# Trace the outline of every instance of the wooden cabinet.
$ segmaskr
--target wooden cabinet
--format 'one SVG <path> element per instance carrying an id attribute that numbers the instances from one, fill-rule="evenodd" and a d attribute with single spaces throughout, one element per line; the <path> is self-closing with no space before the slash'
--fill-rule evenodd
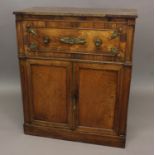
<path id="1" fill-rule="evenodd" d="M 17 37 L 18 45 L 18 54 L 20 67 L 23 98 L 24 116 L 24 130 L 26 134 L 58 138 L 62 139 L 86 142 L 121 147 L 125 147 L 126 127 L 128 100 L 131 76 L 133 39 L 134 35 L 136 13 L 135 10 L 117 10 L 71 9 L 67 12 L 61 8 L 33 8 L 14 12 L 16 15 Z"/>

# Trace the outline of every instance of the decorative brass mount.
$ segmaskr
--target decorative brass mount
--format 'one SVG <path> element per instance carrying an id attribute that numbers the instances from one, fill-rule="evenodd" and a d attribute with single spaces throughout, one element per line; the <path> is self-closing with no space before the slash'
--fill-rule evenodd
<path id="1" fill-rule="evenodd" d="M 68 37 L 62 37 L 64 38 L 60 38 L 60 42 L 67 44 L 71 44 L 72 45 L 77 44 L 81 44 L 82 45 L 86 43 L 86 40 L 82 38 L 78 38 Z"/>

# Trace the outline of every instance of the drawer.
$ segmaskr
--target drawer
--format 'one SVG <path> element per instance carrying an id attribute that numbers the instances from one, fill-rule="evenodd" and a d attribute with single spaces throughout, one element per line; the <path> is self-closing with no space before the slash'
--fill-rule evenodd
<path id="1" fill-rule="evenodd" d="M 24 28 L 25 35 L 24 38 L 24 47 L 28 54 L 31 55 L 46 55 L 52 53 L 64 53 L 68 54 L 71 53 L 84 55 L 82 54 L 89 55 L 99 55 L 108 57 L 118 57 L 123 60 L 125 54 L 126 46 L 126 30 L 124 27 L 108 28 L 96 28 L 77 26 L 79 27 L 69 27 L 61 26 L 63 27 L 58 26 L 58 22 L 55 27 L 51 26 L 53 24 L 49 24 L 50 26 L 49 26 L 43 22 L 40 24 L 27 24 Z"/>

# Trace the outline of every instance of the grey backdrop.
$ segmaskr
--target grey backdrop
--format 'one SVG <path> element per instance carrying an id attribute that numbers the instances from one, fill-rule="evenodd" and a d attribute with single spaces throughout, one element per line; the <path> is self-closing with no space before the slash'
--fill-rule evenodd
<path id="1" fill-rule="evenodd" d="M 8 155 L 12 154 L 15 155 L 36 154 L 41 155 L 44 151 L 44 155 L 59 154 L 81 154 L 98 155 L 102 154 L 115 155 L 127 155 L 125 154 L 134 155 L 144 154 L 153 155 L 153 81 L 153 0 L 80 0 L 1 0 L 0 3 L 0 150 L 2 150 L 2 155 Z M 127 147 L 125 150 L 94 145 L 79 143 L 68 142 L 59 140 L 54 140 L 45 138 L 41 138 L 23 135 L 22 128 L 23 119 L 20 86 L 16 40 L 15 23 L 15 19 L 12 13 L 13 11 L 33 6 L 64 6 L 68 7 L 113 8 L 136 8 L 138 11 L 138 16 L 136 28 L 134 50 L 133 72 L 131 90 L 129 108 Z"/>

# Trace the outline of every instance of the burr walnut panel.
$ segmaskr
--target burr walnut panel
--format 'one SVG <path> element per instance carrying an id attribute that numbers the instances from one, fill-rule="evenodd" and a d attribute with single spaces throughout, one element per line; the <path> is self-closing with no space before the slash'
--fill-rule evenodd
<path id="1" fill-rule="evenodd" d="M 119 96 L 121 79 L 122 77 L 122 66 L 104 65 L 92 64 L 88 64 L 78 63 L 74 66 L 76 66 L 76 78 L 78 93 L 78 120 L 79 118 L 78 123 L 79 129 L 85 129 L 85 127 L 89 127 L 91 128 L 91 132 L 95 132 L 99 134 L 100 131 L 108 130 L 110 135 L 111 134 L 115 134 L 117 130 L 118 119 L 119 112 L 117 107 L 120 105 L 119 100 L 120 102 Z"/>
<path id="2" fill-rule="evenodd" d="M 107 71 L 88 69 L 80 69 L 80 73 L 79 96 L 79 125 L 83 126 L 87 126 L 99 128 L 105 128 L 112 129 L 113 127 L 114 112 L 116 99 L 116 84 L 117 82 L 116 73 L 108 73 Z M 96 106 L 93 106 L 95 102 Z M 105 103 L 109 103 L 108 105 Z"/>
<path id="3" fill-rule="evenodd" d="M 68 124 L 70 120 L 69 119 L 70 101 L 70 73 L 71 65 L 69 62 L 45 61 L 31 61 L 28 61 L 30 78 L 31 83 L 30 87 L 32 103 L 32 119 L 37 121 L 45 121 L 51 123 L 59 123 Z"/>
<path id="4" fill-rule="evenodd" d="M 83 55 L 83 54 L 94 55 L 101 55 L 109 57 L 113 57 L 120 60 L 124 60 L 126 50 L 127 34 L 127 28 L 124 23 L 106 22 L 86 22 L 78 21 L 80 22 L 70 21 L 55 21 L 51 22 L 47 21 L 37 21 L 39 22 L 31 21 L 27 21 L 23 23 L 24 35 L 24 48 L 26 52 L 27 50 L 28 55 L 46 55 L 52 53 L 75 53 Z"/>

